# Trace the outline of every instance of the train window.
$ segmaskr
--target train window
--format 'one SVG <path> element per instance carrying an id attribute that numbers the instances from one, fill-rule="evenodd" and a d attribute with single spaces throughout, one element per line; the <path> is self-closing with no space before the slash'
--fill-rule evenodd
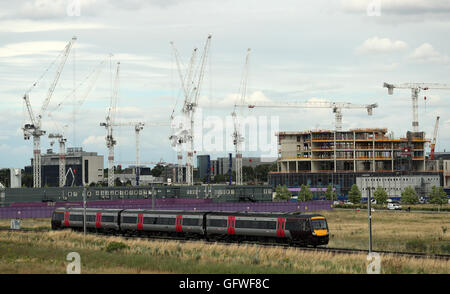
<path id="1" fill-rule="evenodd" d="M 59 220 L 59 221 L 64 219 L 64 213 L 60 212 L 56 212 L 55 214 L 54 212 L 54 220 Z"/>
<path id="2" fill-rule="evenodd" d="M 208 225 L 212 227 L 227 227 L 227 220 L 225 219 L 209 219 L 208 221 Z"/>
<path id="3" fill-rule="evenodd" d="M 303 228 L 304 226 L 304 231 L 311 231 L 311 229 L 310 224 L 308 220 L 307 219 L 304 223 L 304 224 Z"/>
<path id="4" fill-rule="evenodd" d="M 144 217 L 143 222 L 145 224 L 156 224 L 156 218 L 154 217 Z"/>
<path id="5" fill-rule="evenodd" d="M 175 223 L 175 218 L 157 218 L 156 224 L 163 225 L 174 225 Z"/>
<path id="6" fill-rule="evenodd" d="M 235 223 L 235 227 L 238 228 L 249 228 L 249 221 L 245 220 L 236 220 Z"/>
<path id="7" fill-rule="evenodd" d="M 136 224 L 137 222 L 137 217 L 127 216 L 123 216 L 122 223 L 129 223 Z"/>
<path id="8" fill-rule="evenodd" d="M 327 229 L 327 225 L 325 219 L 315 219 L 313 220 L 312 221 L 312 225 L 313 229 L 318 230 L 322 230 Z"/>
<path id="9" fill-rule="evenodd" d="M 83 215 L 72 215 L 74 214 L 70 215 L 69 220 L 72 221 L 83 221 Z"/>
<path id="10" fill-rule="evenodd" d="M 101 218 L 101 222 L 114 222 L 114 216 L 112 216 L 102 215 Z"/>
<path id="11" fill-rule="evenodd" d="M 86 222 L 95 222 L 96 220 L 96 216 L 94 215 L 86 215 Z"/>
<path id="12" fill-rule="evenodd" d="M 190 226 L 198 226 L 199 224 L 199 219 L 189 218 L 183 218 L 183 225 Z"/>

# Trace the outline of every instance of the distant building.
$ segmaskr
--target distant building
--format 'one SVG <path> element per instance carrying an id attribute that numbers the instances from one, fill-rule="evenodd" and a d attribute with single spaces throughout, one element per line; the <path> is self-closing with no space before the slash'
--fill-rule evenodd
<path id="1" fill-rule="evenodd" d="M 86 152 L 80 147 L 66 148 L 65 167 L 66 180 L 65 186 L 78 186 L 88 185 L 92 183 L 99 183 L 104 181 L 104 157 L 94 152 Z M 54 153 L 52 149 L 48 149 L 46 154 L 41 154 L 41 175 L 42 181 L 41 186 L 55 187 L 59 186 L 59 153 Z M 25 172 L 32 174 L 33 159 L 31 159 L 31 166 L 25 167 Z"/>
<path id="2" fill-rule="evenodd" d="M 211 160 L 211 165 L 212 175 L 224 174 L 228 174 L 229 168 L 229 157 L 220 157 L 215 160 Z M 261 160 L 261 157 L 243 157 L 242 160 L 242 166 L 245 167 L 250 167 L 254 168 L 260 165 L 267 164 L 272 164 L 276 162 L 276 161 L 267 162 Z M 235 171 L 236 160 L 235 157 L 232 157 L 232 166 L 230 170 Z"/>
<path id="3" fill-rule="evenodd" d="M 139 180 L 139 185 L 142 186 L 154 184 L 163 184 L 165 183 L 163 177 L 155 177 L 151 175 L 140 175 Z M 115 174 L 115 178 L 120 180 L 120 182 L 124 185 L 129 182 L 132 186 L 136 186 L 136 174 L 134 173 L 123 173 L 121 174 Z"/>

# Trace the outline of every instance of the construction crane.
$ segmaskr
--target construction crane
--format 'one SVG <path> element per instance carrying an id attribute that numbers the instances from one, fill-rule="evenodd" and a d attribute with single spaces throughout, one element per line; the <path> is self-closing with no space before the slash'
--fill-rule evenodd
<path id="1" fill-rule="evenodd" d="M 177 152 L 177 180 L 176 182 L 180 184 L 183 183 L 183 158 L 182 147 L 187 141 L 188 132 L 186 130 L 188 123 L 187 121 L 181 122 L 175 122 L 175 118 L 174 116 L 176 105 L 176 103 L 170 118 L 170 120 L 173 133 L 169 138 L 173 147 L 175 147 Z M 186 70 L 186 74 L 183 74 L 183 70 L 181 64 L 179 54 L 175 47 L 173 42 L 170 42 L 172 48 L 174 53 L 176 63 L 181 84 L 185 100 L 183 101 L 187 101 L 192 92 L 193 88 L 192 75 L 198 48 L 194 48 L 193 52 L 190 59 L 189 65 Z M 183 118 L 187 118 L 184 115 Z"/>
<path id="2" fill-rule="evenodd" d="M 164 123 L 152 122 L 148 123 L 142 122 L 118 122 L 113 124 L 113 126 L 130 126 L 134 127 L 135 132 L 136 144 L 136 165 L 135 169 L 136 175 L 136 183 L 137 187 L 139 185 L 140 169 L 140 131 L 142 131 L 145 125 L 150 126 L 168 126 L 168 123 Z"/>
<path id="3" fill-rule="evenodd" d="M 108 149 L 108 186 L 110 187 L 114 186 L 114 147 L 117 143 L 113 136 L 113 128 L 114 124 L 117 105 L 118 95 L 119 82 L 120 62 L 118 62 L 116 72 L 113 92 L 111 97 L 110 108 L 109 106 L 105 122 L 100 123 L 100 126 L 104 126 L 107 131 L 106 141 L 106 145 Z"/>
<path id="4" fill-rule="evenodd" d="M 30 89 L 25 94 L 23 98 L 27 109 L 29 118 L 31 123 L 25 123 L 22 129 L 24 133 L 24 139 L 28 141 L 32 135 L 33 139 L 33 187 L 37 188 L 41 187 L 41 160 L 40 137 L 46 133 L 46 131 L 42 130 L 42 118 L 50 102 L 52 96 L 70 52 L 73 45 L 77 38 L 73 37 L 71 41 L 68 43 L 63 51 L 62 58 L 56 72 L 56 76 L 51 84 L 46 97 L 39 113 L 35 118 L 29 98 L 30 91 L 38 84 L 34 83 Z"/>
<path id="5" fill-rule="evenodd" d="M 236 170 L 236 185 L 243 185 L 242 164 L 242 144 L 245 140 L 241 133 L 239 121 L 236 112 L 237 105 L 235 104 L 232 114 L 234 128 L 233 137 L 233 143 L 235 147 L 235 154 L 236 162 L 235 166 Z M 247 87 L 248 71 L 249 63 L 250 47 L 247 51 L 243 75 L 240 86 L 240 99 L 239 101 L 241 105 L 245 103 L 245 99 L 247 91 Z M 242 107 L 240 113 L 240 117 L 242 117 Z"/>
<path id="6" fill-rule="evenodd" d="M 257 104 L 245 105 L 239 105 L 242 106 L 247 106 L 250 108 L 258 107 L 279 108 L 331 108 L 335 116 L 335 129 L 338 131 L 342 130 L 342 109 L 367 109 L 368 115 L 372 115 L 374 107 L 375 108 L 379 106 L 376 103 L 372 104 L 357 104 L 342 102 L 334 102 L 324 101 L 322 102 L 276 102 L 266 103 L 262 102 Z"/>
<path id="7" fill-rule="evenodd" d="M 193 148 L 194 136 L 194 117 L 196 109 L 198 105 L 198 100 L 200 92 L 200 88 L 203 80 L 206 63 L 212 36 L 208 35 L 204 48 L 200 63 L 194 72 L 192 72 L 194 63 L 194 59 L 191 58 L 191 64 L 185 77 L 183 77 L 179 64 L 176 52 L 175 56 L 177 59 L 177 65 L 179 69 L 179 75 L 182 82 L 182 85 L 185 96 L 184 103 L 181 111 L 184 118 L 184 123 L 182 123 L 178 136 L 170 136 L 172 144 L 181 144 L 186 143 L 187 148 L 186 169 L 186 182 L 189 186 L 193 184 L 193 158 L 194 152 Z"/>
<path id="8" fill-rule="evenodd" d="M 436 119 L 434 130 L 432 142 L 430 147 L 431 147 L 430 155 L 430 159 L 433 160 L 434 160 L 435 147 L 436 143 L 437 136 L 439 123 L 440 116 L 437 116 Z"/>
<path id="9" fill-rule="evenodd" d="M 412 107 L 412 115 L 413 120 L 412 122 L 413 132 L 419 132 L 418 109 L 418 96 L 421 90 L 426 90 L 432 89 L 443 90 L 450 90 L 450 86 L 445 84 L 431 83 L 412 83 L 394 84 L 384 83 L 382 86 L 388 89 L 388 94 L 393 95 L 394 88 L 403 89 L 411 89 Z"/>
<path id="10" fill-rule="evenodd" d="M 187 137 L 187 148 L 186 171 L 186 183 L 189 185 L 193 185 L 193 166 L 194 144 L 194 118 L 196 109 L 198 105 L 198 101 L 200 93 L 200 88 L 203 80 L 206 63 L 206 61 L 209 51 L 212 35 L 208 35 L 206 43 L 204 47 L 203 53 L 200 64 L 198 70 L 198 75 L 194 75 L 194 77 L 198 77 L 197 82 L 194 86 L 192 93 L 185 102 L 182 111 L 186 116 L 190 123 L 189 134 Z"/>

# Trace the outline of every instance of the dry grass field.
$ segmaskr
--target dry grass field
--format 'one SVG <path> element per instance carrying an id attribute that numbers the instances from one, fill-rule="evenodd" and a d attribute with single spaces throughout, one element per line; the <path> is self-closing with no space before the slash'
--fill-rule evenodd
<path id="1" fill-rule="evenodd" d="M 366 273 L 368 262 L 365 254 L 357 255 L 345 255 L 320 252 L 307 252 L 295 249 L 264 248 L 253 245 L 237 245 L 182 243 L 171 241 L 154 241 L 105 236 L 89 235 L 69 231 L 33 232 L 16 232 L 0 231 L 0 273 L 65 273 L 69 261 L 65 260 L 68 253 L 74 251 L 80 253 L 82 273 L 261 273 Z M 446 228 L 450 227 L 449 213 L 438 214 L 409 212 L 374 211 L 372 215 L 374 250 L 433 252 L 449 254 L 450 238 Z M 336 211 L 320 212 L 327 217 L 331 234 L 329 247 L 361 248 L 366 249 L 368 245 L 367 232 L 367 211 L 337 210 Z M 381 273 L 450 273 L 450 261 L 386 256 L 381 257 Z M 49 219 L 23 219 L 22 228 L 39 229 L 49 227 Z M 0 220 L 0 227 L 9 227 L 9 220 Z"/>

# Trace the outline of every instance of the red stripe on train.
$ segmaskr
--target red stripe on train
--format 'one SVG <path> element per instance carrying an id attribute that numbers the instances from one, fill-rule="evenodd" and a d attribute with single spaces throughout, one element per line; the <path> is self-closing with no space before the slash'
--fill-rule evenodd
<path id="1" fill-rule="evenodd" d="M 284 237 L 285 235 L 285 223 L 286 219 L 284 218 L 278 218 L 277 221 L 277 236 L 280 237 Z"/>
<path id="2" fill-rule="evenodd" d="M 184 216 L 180 215 L 177 215 L 176 218 L 176 231 L 178 232 L 182 232 L 182 217 Z"/>
<path id="3" fill-rule="evenodd" d="M 137 221 L 137 229 L 139 230 L 143 230 L 143 214 L 138 214 Z"/>
<path id="4" fill-rule="evenodd" d="M 96 217 L 96 228 L 101 228 L 101 217 L 102 213 L 101 212 L 97 212 Z"/>
<path id="5" fill-rule="evenodd" d="M 235 216 L 229 216 L 228 219 L 228 225 L 227 223 L 228 230 L 228 234 L 233 235 L 231 234 L 235 234 Z"/>
<path id="6" fill-rule="evenodd" d="M 64 215 L 64 224 L 65 226 L 69 226 L 69 220 L 70 212 L 68 211 L 66 211 Z"/>

